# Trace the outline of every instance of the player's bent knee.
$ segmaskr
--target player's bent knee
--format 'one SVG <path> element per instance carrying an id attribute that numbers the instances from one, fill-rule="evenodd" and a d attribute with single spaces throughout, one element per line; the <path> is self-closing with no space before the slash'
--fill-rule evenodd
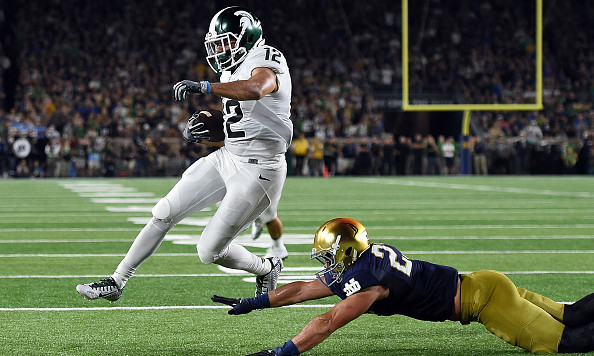
<path id="1" fill-rule="evenodd" d="M 198 255 L 202 263 L 206 264 L 210 264 L 214 262 L 217 258 L 217 256 L 212 250 L 204 248 L 204 247 L 199 244 L 201 243 L 197 244 L 197 249 Z"/>
<path id="2" fill-rule="evenodd" d="M 160 220 L 166 220 L 170 218 L 171 212 L 171 205 L 169 201 L 166 197 L 159 199 L 159 201 L 155 205 L 152 210 L 152 213 L 154 217 Z"/>
<path id="3" fill-rule="evenodd" d="M 173 226 L 173 225 L 170 219 L 166 220 L 162 220 L 157 218 L 153 216 L 151 219 L 151 223 L 159 230 L 164 232 L 168 232 Z"/>

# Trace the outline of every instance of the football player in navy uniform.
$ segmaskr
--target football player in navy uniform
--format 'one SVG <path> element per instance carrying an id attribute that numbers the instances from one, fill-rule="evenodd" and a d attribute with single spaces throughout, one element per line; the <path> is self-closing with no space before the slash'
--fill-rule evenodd
<path id="1" fill-rule="evenodd" d="M 285 181 L 287 168 L 284 155 L 291 143 L 293 125 L 290 119 L 290 111 L 292 84 L 288 66 L 284 56 L 278 49 L 265 44 L 260 20 L 247 9 L 234 6 L 219 11 L 212 19 L 204 41 L 209 65 L 220 77 L 220 83 L 184 80 L 174 84 L 173 93 L 175 100 L 185 100 L 191 96 L 216 95 L 221 96 L 225 138 L 223 147 L 191 164 L 171 191 L 154 206 L 151 220 L 139 233 L 129 250 L 110 278 L 93 283 L 79 284 L 75 290 L 88 299 L 104 298 L 110 301 L 118 300 L 125 285 L 143 261 L 157 249 L 167 232 L 183 219 L 220 201 L 218 209 L 203 231 L 197 245 L 198 256 L 204 264 L 214 263 L 230 268 L 247 271 L 256 275 L 256 295 L 275 289 L 283 261 L 276 257 L 265 259 L 258 257 L 242 246 L 231 241 L 248 227 L 281 193 Z M 210 132 L 190 118 L 182 136 L 189 142 L 199 142 L 210 139 Z"/>
<path id="2" fill-rule="evenodd" d="M 408 258 L 393 246 L 384 244 L 370 243 L 365 227 L 354 219 L 338 218 L 327 222 L 320 227 L 314 238 L 314 247 L 310 257 L 324 263 L 324 269 L 316 274 L 316 279 L 309 282 L 292 282 L 255 298 L 237 299 L 213 296 L 212 301 L 232 305 L 228 313 L 234 315 L 247 313 L 255 309 L 283 306 L 325 297 L 335 294 L 343 299 L 329 311 L 312 319 L 301 332 L 281 346 L 271 350 L 264 350 L 252 355 L 298 355 L 318 345 L 336 330 L 365 313 L 372 313 L 382 316 L 399 314 L 426 321 L 439 321 L 452 320 L 467 324 L 474 321 L 483 324 L 488 330 L 507 342 L 535 353 L 563 353 L 586 352 L 594 350 L 594 293 L 570 305 L 555 302 L 545 297 L 515 286 L 511 280 L 499 271 L 485 270 L 462 275 L 454 268 Z"/>

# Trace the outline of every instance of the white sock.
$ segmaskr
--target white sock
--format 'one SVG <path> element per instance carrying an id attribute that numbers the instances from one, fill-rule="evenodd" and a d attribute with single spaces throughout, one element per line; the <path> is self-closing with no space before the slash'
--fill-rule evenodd
<path id="1" fill-rule="evenodd" d="M 272 241 L 272 248 L 280 249 L 284 247 L 284 240 L 282 235 L 277 239 L 275 240 L 274 238 Z"/>
<path id="2" fill-rule="evenodd" d="M 218 260 L 214 262 L 220 265 L 229 268 L 237 269 L 252 273 L 259 276 L 269 273 L 272 269 L 272 265 L 269 260 L 261 258 L 250 252 L 244 247 L 235 243 L 231 243 L 227 248 L 227 251 L 223 252 Z"/>
<path id="3" fill-rule="evenodd" d="M 164 237 L 171 227 L 170 225 L 163 221 L 153 217 L 145 227 L 140 231 L 123 260 L 120 263 L 111 277 L 113 278 L 120 289 L 124 288 L 125 284 L 133 275 L 142 262 L 154 253 L 160 245 Z"/>

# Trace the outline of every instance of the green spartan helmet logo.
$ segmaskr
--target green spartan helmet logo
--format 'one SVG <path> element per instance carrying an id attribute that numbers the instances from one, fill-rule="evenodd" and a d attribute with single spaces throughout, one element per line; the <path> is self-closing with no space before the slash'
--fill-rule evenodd
<path id="1" fill-rule="evenodd" d="M 255 19 L 253 15 L 245 10 L 239 10 L 235 12 L 234 11 L 234 15 L 242 17 L 239 21 L 242 31 L 241 29 L 240 39 L 246 31 L 260 27 L 260 21 Z M 245 45 L 248 50 L 254 45 L 254 39 L 255 35 L 253 32 L 246 35 L 246 41 Z"/>

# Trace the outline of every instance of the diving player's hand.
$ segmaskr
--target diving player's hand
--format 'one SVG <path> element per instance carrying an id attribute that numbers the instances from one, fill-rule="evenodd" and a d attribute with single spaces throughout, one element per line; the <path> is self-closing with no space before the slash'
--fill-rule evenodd
<path id="1" fill-rule="evenodd" d="M 256 307 L 253 298 L 239 299 L 241 298 L 229 298 L 215 295 L 210 299 L 214 302 L 228 305 L 232 307 L 228 312 L 229 315 L 235 315 L 246 314 L 257 308 Z"/>
<path id="2" fill-rule="evenodd" d="M 262 351 L 255 353 L 253 353 L 246 356 L 261 356 L 266 355 L 270 356 L 274 356 L 278 355 L 273 351 L 275 350 L 262 350 Z"/>
<path id="3" fill-rule="evenodd" d="M 283 346 L 275 348 L 271 350 L 263 350 L 259 352 L 248 355 L 247 356 L 271 355 L 276 356 L 281 356 L 300 355 L 300 352 L 292 340 L 288 340 Z"/>
<path id="4" fill-rule="evenodd" d="M 204 81 L 196 82 L 188 80 L 183 80 L 173 85 L 173 96 L 176 101 L 180 101 L 186 99 L 188 93 L 193 94 L 210 94 L 210 84 L 208 81 Z"/>

